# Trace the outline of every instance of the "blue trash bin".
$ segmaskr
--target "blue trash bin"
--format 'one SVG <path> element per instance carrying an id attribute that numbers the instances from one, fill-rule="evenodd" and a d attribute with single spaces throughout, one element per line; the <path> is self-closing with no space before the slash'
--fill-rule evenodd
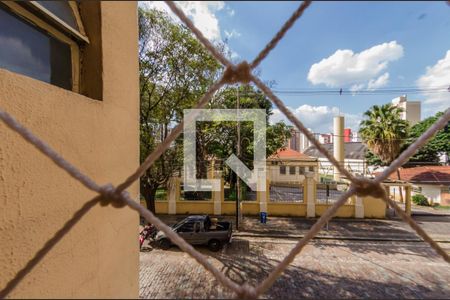
<path id="1" fill-rule="evenodd" d="M 267 222 L 267 213 L 265 212 L 260 212 L 260 222 L 264 224 Z"/>

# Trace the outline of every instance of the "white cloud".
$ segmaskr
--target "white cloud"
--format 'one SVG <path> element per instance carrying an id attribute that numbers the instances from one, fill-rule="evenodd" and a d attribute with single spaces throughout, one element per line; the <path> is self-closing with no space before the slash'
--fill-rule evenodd
<path id="1" fill-rule="evenodd" d="M 222 42 L 221 30 L 219 20 L 215 13 L 220 11 L 225 10 L 229 17 L 234 16 L 235 12 L 223 1 L 176 1 L 176 3 L 191 20 L 194 24 L 203 34 L 206 38 L 213 42 Z M 139 4 L 149 9 L 155 9 L 166 12 L 176 23 L 182 23 L 179 19 L 163 1 L 151 1 L 147 2 L 139 2 Z M 240 60 L 240 56 L 226 44 L 224 46 L 226 52 L 229 52 L 230 58 L 234 63 Z M 230 30 L 224 30 L 225 37 L 229 39 L 241 37 L 241 35 L 237 30 L 232 29 Z"/>
<path id="2" fill-rule="evenodd" d="M 242 35 L 239 32 L 234 29 L 230 31 L 226 30 L 224 30 L 225 37 L 228 39 L 235 38 L 235 37 L 239 37 Z"/>
<path id="3" fill-rule="evenodd" d="M 235 11 L 229 7 L 227 7 L 227 12 L 230 17 L 233 17 L 235 15 Z"/>
<path id="4" fill-rule="evenodd" d="M 177 4 L 192 21 L 197 28 L 203 33 L 206 38 L 213 41 L 219 41 L 222 40 L 219 21 L 215 13 L 224 9 L 226 4 L 222 1 L 176 1 Z M 160 1 L 152 1 L 148 3 L 143 3 L 149 8 L 153 8 L 167 12 L 172 18 L 178 22 L 178 19 L 164 2 Z"/>
<path id="5" fill-rule="evenodd" d="M 321 106 L 313 106 L 305 104 L 294 109 L 290 107 L 289 108 L 300 121 L 308 128 L 310 128 L 315 132 L 323 133 L 332 132 L 333 128 L 333 117 L 339 114 L 339 110 L 337 107 Z M 362 117 L 358 115 L 344 113 L 345 119 L 345 128 L 351 128 L 353 132 L 358 129 Z M 277 109 L 273 109 L 273 114 L 270 119 L 271 124 L 281 121 L 285 122 L 287 124 L 291 124 L 284 115 L 284 114 Z"/>
<path id="6" fill-rule="evenodd" d="M 352 85 L 349 89 L 352 93 L 353 95 L 357 93 L 359 91 L 363 90 L 365 86 L 365 84 L 356 84 Z"/>
<path id="7" fill-rule="evenodd" d="M 389 73 L 387 72 L 385 73 L 374 80 L 375 79 L 370 80 L 367 86 L 367 89 L 370 90 L 374 90 L 378 88 L 380 88 L 387 85 L 389 78 Z"/>
<path id="8" fill-rule="evenodd" d="M 342 50 L 338 49 L 335 53 L 328 57 L 323 59 L 319 62 L 312 65 L 310 69 L 307 78 L 313 85 L 324 84 L 329 87 L 340 87 L 352 85 L 354 90 L 358 89 L 362 89 L 362 86 L 367 86 L 367 88 L 372 88 L 377 85 L 382 86 L 387 84 L 389 77 L 388 73 L 380 74 L 387 69 L 389 62 L 397 60 L 403 56 L 403 47 L 395 41 L 381 44 L 374 46 L 359 53 L 355 53 L 351 50 L 347 49 Z"/>
<path id="9" fill-rule="evenodd" d="M 426 98 L 425 104 L 428 104 L 425 110 L 432 111 L 440 110 L 440 111 L 444 110 L 450 106 L 450 93 L 447 89 L 450 85 L 450 50 L 448 50 L 444 58 L 437 61 L 435 65 L 427 67 L 425 74 L 420 77 L 417 81 L 417 84 L 420 88 L 425 90 L 430 89 L 443 88 L 441 92 L 432 91 L 423 93 Z"/>

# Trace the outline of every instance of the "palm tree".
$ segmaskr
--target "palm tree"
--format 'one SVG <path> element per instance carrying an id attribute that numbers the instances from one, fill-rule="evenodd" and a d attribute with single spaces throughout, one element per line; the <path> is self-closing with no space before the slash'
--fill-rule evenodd
<path id="1" fill-rule="evenodd" d="M 409 125 L 408 121 L 401 119 L 400 114 L 403 110 L 401 108 L 388 104 L 380 106 L 376 105 L 364 113 L 365 119 L 360 124 L 359 134 L 372 153 L 379 157 L 384 164 L 389 164 L 400 154 L 402 145 L 407 137 L 408 137 Z M 398 179 L 400 180 L 400 172 L 397 170 Z M 400 188 L 401 201 L 404 199 Z"/>

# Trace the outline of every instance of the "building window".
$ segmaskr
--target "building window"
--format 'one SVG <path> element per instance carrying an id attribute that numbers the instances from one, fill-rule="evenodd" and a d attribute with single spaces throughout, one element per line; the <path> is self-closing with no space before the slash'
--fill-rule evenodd
<path id="1" fill-rule="evenodd" d="M 412 190 L 414 193 L 422 193 L 422 187 L 413 185 Z"/>
<path id="2" fill-rule="evenodd" d="M 80 71 L 79 46 L 88 43 L 75 2 L 61 1 L 50 2 L 46 1 L 12 2 L 0 2 L 0 67 L 24 75 L 43 81 L 68 90 L 79 92 Z"/>
<path id="3" fill-rule="evenodd" d="M 295 171 L 296 167 L 294 166 L 290 166 L 289 169 L 289 174 L 291 175 L 295 175 Z"/>
<path id="4" fill-rule="evenodd" d="M 305 167 L 299 167 L 299 174 L 302 175 L 305 173 Z"/>
<path id="5" fill-rule="evenodd" d="M 280 173 L 281 175 L 285 175 L 286 173 L 286 166 L 280 166 Z"/>
<path id="6" fill-rule="evenodd" d="M 75 30 L 79 30 L 79 26 L 77 21 L 75 17 L 73 10 L 68 1 L 34 1 L 35 5 L 39 5 L 50 13 L 57 17 L 68 25 Z"/>
<path id="7" fill-rule="evenodd" d="M 309 172 L 314 172 L 314 167 L 313 166 L 309 166 Z"/>

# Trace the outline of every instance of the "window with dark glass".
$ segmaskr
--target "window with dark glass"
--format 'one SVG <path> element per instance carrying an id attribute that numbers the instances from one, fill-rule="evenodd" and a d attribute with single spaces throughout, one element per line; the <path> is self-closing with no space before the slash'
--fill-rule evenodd
<path id="1" fill-rule="evenodd" d="M 305 167 L 299 167 L 299 174 L 302 175 L 305 173 Z"/>
<path id="2" fill-rule="evenodd" d="M 178 230 L 178 232 L 193 232 L 194 224 L 193 222 L 188 222 L 190 223 L 187 223 L 181 226 Z"/>
<path id="3" fill-rule="evenodd" d="M 289 169 L 289 174 L 291 175 L 295 175 L 295 166 L 290 166 Z"/>
<path id="4" fill-rule="evenodd" d="M 310 166 L 309 169 L 310 172 L 314 172 L 314 167 L 312 166 Z"/>
<path id="5" fill-rule="evenodd" d="M 76 2 L 62 1 L 7 1 L 0 3 L 0 68 L 28 76 L 57 86 L 66 89 L 78 92 L 79 88 L 80 63 L 79 58 L 79 46 L 89 41 L 85 34 L 81 21 Z"/>
<path id="6" fill-rule="evenodd" d="M 280 166 L 280 174 L 281 174 L 285 175 L 286 173 L 286 166 Z"/>
<path id="7" fill-rule="evenodd" d="M 73 28 L 77 30 L 79 30 L 79 28 L 74 15 L 73 11 L 67 1 L 34 1 L 52 13 L 63 21 L 68 25 Z"/>
<path id="8" fill-rule="evenodd" d="M 72 89 L 72 67 L 70 46 L 60 41 L 39 29 L 23 19 L 9 12 L 6 8 L 0 7 L 0 67 L 50 83 L 68 89 Z"/>

